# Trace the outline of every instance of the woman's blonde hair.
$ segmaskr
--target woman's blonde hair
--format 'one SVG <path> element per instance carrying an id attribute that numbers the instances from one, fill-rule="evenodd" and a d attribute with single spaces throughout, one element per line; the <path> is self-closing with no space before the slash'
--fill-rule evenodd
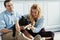
<path id="1" fill-rule="evenodd" d="M 39 18 L 41 13 L 41 9 L 38 4 L 34 4 L 31 6 L 29 18 L 32 24 L 32 26 L 35 22 L 32 15 L 32 9 L 34 9 L 38 10 L 38 18 Z"/>

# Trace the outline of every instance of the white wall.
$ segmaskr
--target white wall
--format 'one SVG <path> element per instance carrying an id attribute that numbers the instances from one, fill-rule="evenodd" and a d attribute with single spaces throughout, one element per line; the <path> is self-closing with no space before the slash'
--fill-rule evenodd
<path id="1" fill-rule="evenodd" d="M 42 14 L 43 14 L 45 19 L 44 24 L 44 25 L 46 29 L 49 28 L 53 28 L 60 27 L 60 20 L 59 22 L 60 18 L 60 2 L 58 1 L 14 1 L 14 6 L 15 10 L 21 14 L 21 15 L 28 14 L 30 10 L 31 5 L 35 3 L 40 4 L 42 10 Z M 5 10 L 3 3 L 3 1 L 0 1 L 0 13 Z"/>
<path id="2" fill-rule="evenodd" d="M 59 7 L 60 2 L 58 1 L 48 1 L 47 3 L 46 1 L 47 7 L 47 11 L 46 9 L 47 13 L 47 25 L 46 29 L 51 28 L 50 30 L 54 30 L 52 29 L 56 30 L 60 30 L 60 12 L 59 13 L 60 9 L 60 5 Z M 58 27 L 59 29 L 57 29 Z"/>

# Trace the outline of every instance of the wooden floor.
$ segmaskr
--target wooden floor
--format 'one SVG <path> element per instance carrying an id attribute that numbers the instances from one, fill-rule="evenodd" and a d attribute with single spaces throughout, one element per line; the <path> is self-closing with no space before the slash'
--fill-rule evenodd
<path id="1" fill-rule="evenodd" d="M 60 32 L 55 32 L 55 35 L 54 40 L 60 40 Z M 0 35 L 0 40 L 1 40 L 1 36 Z"/>

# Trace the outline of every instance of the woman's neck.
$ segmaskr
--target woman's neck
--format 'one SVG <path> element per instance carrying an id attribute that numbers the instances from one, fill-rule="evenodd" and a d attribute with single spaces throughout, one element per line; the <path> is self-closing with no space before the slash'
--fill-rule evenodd
<path id="1" fill-rule="evenodd" d="M 38 18 L 34 18 L 35 22 L 39 19 Z"/>

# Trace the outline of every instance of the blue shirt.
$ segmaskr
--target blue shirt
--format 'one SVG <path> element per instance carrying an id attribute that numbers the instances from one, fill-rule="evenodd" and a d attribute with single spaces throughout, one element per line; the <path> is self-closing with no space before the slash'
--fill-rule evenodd
<path id="1" fill-rule="evenodd" d="M 12 27 L 16 22 L 18 19 L 19 21 L 20 15 L 19 14 L 13 11 L 12 13 L 9 13 L 7 10 L 1 13 L 0 14 L 0 30 L 4 29 L 4 28 L 8 29 Z"/>
<path id="2" fill-rule="evenodd" d="M 35 33 L 38 33 L 43 27 L 44 29 L 43 22 L 44 24 L 44 20 L 43 16 L 41 18 L 37 19 L 37 22 L 36 20 L 34 27 L 36 28 L 32 31 Z"/>
<path id="3" fill-rule="evenodd" d="M 43 27 L 44 29 L 43 23 L 44 25 L 44 17 L 42 15 L 42 17 L 37 19 L 37 21 L 36 21 L 34 26 L 35 28 L 33 31 L 33 33 L 38 33 Z M 29 15 L 23 15 L 27 18 Z"/>

